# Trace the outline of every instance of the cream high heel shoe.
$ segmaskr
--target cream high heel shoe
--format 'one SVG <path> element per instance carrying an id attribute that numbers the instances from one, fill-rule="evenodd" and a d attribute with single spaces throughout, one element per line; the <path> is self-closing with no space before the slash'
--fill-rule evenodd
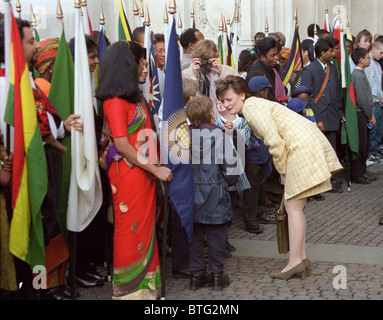
<path id="1" fill-rule="evenodd" d="M 302 261 L 305 266 L 307 274 L 307 276 L 310 276 L 311 272 L 311 263 L 309 259 L 307 258 L 306 258 L 303 260 Z"/>
<path id="2" fill-rule="evenodd" d="M 301 276 L 301 279 L 305 279 L 307 275 L 307 272 L 305 266 L 303 262 L 302 262 L 293 268 L 285 272 L 274 272 L 270 274 L 271 277 L 275 279 L 286 280 L 290 279 L 292 277 L 297 274 Z"/>

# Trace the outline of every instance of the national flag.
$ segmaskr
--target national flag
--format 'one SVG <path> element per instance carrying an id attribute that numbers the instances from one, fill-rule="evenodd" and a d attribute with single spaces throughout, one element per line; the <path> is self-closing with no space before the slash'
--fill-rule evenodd
<path id="1" fill-rule="evenodd" d="M 154 49 L 153 38 L 153 32 L 150 32 L 149 35 L 148 48 L 146 48 L 147 52 L 149 77 L 149 97 L 148 101 L 150 106 L 152 110 L 153 115 L 158 113 L 162 100 L 159 84 L 159 80 L 158 73 L 156 57 Z M 144 27 L 147 28 L 149 27 Z"/>
<path id="2" fill-rule="evenodd" d="M 223 41 L 223 37 L 222 32 L 218 37 L 218 46 L 219 58 L 219 62 L 220 64 L 224 64 L 224 58 Z"/>
<path id="3" fill-rule="evenodd" d="M 337 16 L 334 21 L 333 28 L 333 30 L 332 37 L 338 40 L 339 42 L 339 47 L 341 44 L 341 40 L 340 31 L 341 27 L 340 23 L 339 16 Z M 341 53 L 339 50 L 338 56 L 336 60 L 337 60 L 337 64 L 338 68 L 340 67 L 341 59 Z"/>
<path id="4" fill-rule="evenodd" d="M 5 121 L 10 125 L 14 126 L 15 141 L 13 157 L 12 190 L 12 203 L 13 213 L 10 228 L 10 241 L 9 248 L 11 253 L 18 258 L 26 262 L 32 267 L 36 265 L 45 265 L 44 239 L 42 219 L 40 209 L 47 190 L 47 166 L 41 133 L 38 123 L 34 97 L 31 85 L 29 70 L 25 59 L 24 52 L 17 24 L 11 8 L 11 65 L 10 82 L 7 105 L 5 115 Z"/>
<path id="5" fill-rule="evenodd" d="M 100 32 L 97 40 L 99 47 L 98 54 L 98 58 L 100 62 L 103 60 L 107 50 L 107 44 L 105 38 L 105 29 L 103 25 L 101 25 L 100 30 Z"/>
<path id="6" fill-rule="evenodd" d="M 328 12 L 326 9 L 325 20 L 324 25 L 324 29 L 331 33 L 331 29 L 329 21 L 329 17 Z"/>
<path id="7" fill-rule="evenodd" d="M 125 8 L 124 4 L 122 0 L 119 0 L 119 14 L 118 29 L 119 41 L 124 40 L 131 41 L 132 39 L 132 33 L 128 22 Z"/>
<path id="8" fill-rule="evenodd" d="M 177 41 L 177 36 L 175 26 L 175 20 L 173 15 L 172 19 L 168 47 L 168 55 L 164 91 L 163 114 L 161 136 L 161 148 L 166 167 L 170 168 L 173 174 L 173 178 L 169 185 L 169 196 L 171 205 L 178 214 L 190 240 L 192 237 L 193 232 L 194 198 L 192 166 L 190 159 L 190 134 L 184 106 L 181 69 L 180 60 L 180 53 Z"/>
<path id="9" fill-rule="evenodd" d="M 63 28 L 58 47 L 51 83 L 51 87 L 49 95 L 49 99 L 62 119 L 67 119 L 69 115 L 73 114 L 74 110 L 74 67 L 73 58 L 65 37 L 65 32 Z M 67 234 L 66 221 L 67 217 L 68 197 L 70 181 L 71 167 L 71 139 L 70 135 L 66 135 L 60 142 L 67 147 L 67 151 L 61 155 L 62 159 L 62 178 L 58 214 L 57 219 L 62 233 L 65 239 L 68 239 Z"/>
<path id="10" fill-rule="evenodd" d="M 0 129 L 3 136 L 3 141 L 6 148 L 8 152 L 13 152 L 14 139 L 13 128 L 5 123 L 4 118 L 7 102 L 8 93 L 10 84 L 11 55 L 11 46 L 6 44 L 11 44 L 11 21 L 10 6 L 8 2 L 4 6 L 4 69 L 0 68 L 1 72 L 0 77 Z"/>
<path id="11" fill-rule="evenodd" d="M 303 68 L 303 61 L 301 51 L 299 33 L 299 27 L 300 26 L 296 25 L 292 44 L 288 61 L 286 66 L 286 70 L 285 75 L 283 81 L 284 87 L 285 85 L 286 87 L 290 80 L 294 73 L 294 72 L 301 71 Z"/>
<path id="12" fill-rule="evenodd" d="M 230 66 L 234 68 L 235 68 L 235 65 L 233 51 L 231 41 L 230 41 L 228 36 L 226 36 L 227 44 L 227 50 L 226 65 Z"/>
<path id="13" fill-rule="evenodd" d="M 35 40 L 36 42 L 40 42 L 40 37 L 38 32 L 35 28 L 34 30 L 34 34 Z M 33 66 L 34 73 L 34 77 L 35 79 L 40 77 L 40 75 L 37 69 Z"/>
<path id="14" fill-rule="evenodd" d="M 342 55 L 346 57 L 345 59 L 342 59 L 342 90 L 347 93 L 345 100 L 345 117 L 346 121 L 342 123 L 341 132 L 341 144 L 347 144 L 351 152 L 352 159 L 358 158 L 359 148 L 358 122 L 357 117 L 356 104 L 354 87 L 351 76 L 349 61 L 346 54 L 345 55 L 346 42 L 344 38 L 342 37 L 343 44 L 341 48 L 343 52 Z"/>
<path id="15" fill-rule="evenodd" d="M 99 170 L 97 144 L 95 133 L 94 111 L 92 90 L 85 36 L 80 14 L 80 10 L 76 8 L 75 38 L 74 79 L 74 113 L 81 116 L 80 120 L 83 124 L 83 134 L 73 129 L 71 135 L 71 147 L 72 151 L 70 184 L 68 201 L 67 222 L 67 229 L 74 232 L 79 232 L 85 229 L 89 224 L 97 213 L 102 203 L 102 194 L 100 174 Z"/>
<path id="16" fill-rule="evenodd" d="M 94 36 L 90 19 L 88 11 L 86 6 L 82 6 L 81 8 L 82 16 L 81 15 L 84 31 L 84 33 L 88 35 Z"/>

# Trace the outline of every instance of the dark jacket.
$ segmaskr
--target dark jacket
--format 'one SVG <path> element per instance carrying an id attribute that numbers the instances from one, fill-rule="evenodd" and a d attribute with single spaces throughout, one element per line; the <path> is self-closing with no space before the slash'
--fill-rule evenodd
<path id="1" fill-rule="evenodd" d="M 271 101 L 279 102 L 277 101 L 275 94 L 275 74 L 272 68 L 269 67 L 259 59 L 255 61 L 249 71 L 255 71 L 255 70 L 263 72 L 266 76 L 266 77 L 269 81 L 272 87 L 273 88 L 269 88 L 269 91 L 267 99 Z M 280 66 L 277 64 L 275 68 L 277 70 L 281 77 L 281 79 L 283 79 L 283 75 Z"/>
<path id="2" fill-rule="evenodd" d="M 337 70 L 336 66 L 330 63 L 327 64 L 330 66 L 330 74 L 328 82 L 322 95 L 316 104 L 314 102 L 321 89 L 326 77 L 325 71 L 319 61 L 316 58 L 313 62 L 303 69 L 302 74 L 302 85 L 308 87 L 312 92 L 309 102 L 309 105 L 313 110 L 317 123 L 322 122 L 326 131 L 337 131 L 339 128 L 340 121 L 343 116 L 343 107 L 340 95 L 340 87 Z"/>
<path id="3" fill-rule="evenodd" d="M 222 224 L 233 220 L 233 212 L 228 187 L 237 184 L 239 173 L 234 170 L 236 163 L 233 154 L 233 147 L 232 142 L 226 139 L 223 129 L 213 124 L 203 124 L 198 127 L 190 126 L 191 131 L 194 191 L 194 223 L 211 224 Z"/>

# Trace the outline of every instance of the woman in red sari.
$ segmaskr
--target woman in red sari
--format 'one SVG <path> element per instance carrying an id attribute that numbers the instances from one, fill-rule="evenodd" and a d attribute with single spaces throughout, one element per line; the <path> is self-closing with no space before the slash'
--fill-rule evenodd
<path id="1" fill-rule="evenodd" d="M 135 58 L 128 42 L 120 41 L 110 47 L 100 67 L 100 78 L 96 96 L 103 102 L 105 118 L 104 133 L 107 138 L 107 147 L 100 162 L 107 168 L 113 196 L 114 214 L 114 254 L 113 299 L 155 299 L 159 297 L 161 281 L 160 276 L 160 266 L 155 229 L 155 213 L 156 209 L 155 178 L 165 181 L 170 181 L 173 177 L 170 169 L 156 165 L 156 145 L 153 138 L 150 116 L 143 102 L 142 94 L 138 87 L 138 76 L 145 66 L 140 59 Z"/>

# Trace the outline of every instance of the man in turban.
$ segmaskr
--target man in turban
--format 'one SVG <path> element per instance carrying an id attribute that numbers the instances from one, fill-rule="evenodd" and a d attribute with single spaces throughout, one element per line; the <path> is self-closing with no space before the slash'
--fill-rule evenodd
<path id="1" fill-rule="evenodd" d="M 36 78 L 35 81 L 36 84 L 43 93 L 48 97 L 51 85 L 51 81 L 53 73 L 53 70 L 58 48 L 59 44 L 59 38 L 49 38 L 40 42 L 40 48 L 37 53 L 37 60 L 34 66 L 39 73 L 40 74 L 39 78 Z"/>

